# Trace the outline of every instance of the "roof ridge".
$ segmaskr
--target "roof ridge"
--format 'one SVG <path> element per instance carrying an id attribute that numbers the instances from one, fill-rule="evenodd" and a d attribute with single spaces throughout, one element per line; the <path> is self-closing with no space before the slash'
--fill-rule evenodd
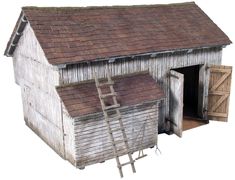
<path id="1" fill-rule="evenodd" d="M 145 8 L 154 7 L 171 6 L 176 6 L 192 4 L 197 4 L 193 1 L 189 1 L 191 2 L 172 3 L 164 4 L 152 4 L 134 5 L 119 5 L 101 6 L 76 6 L 78 7 L 70 6 L 60 6 L 56 7 L 52 6 L 51 7 L 35 6 L 24 6 L 23 5 L 22 10 L 34 10 L 32 9 L 39 10 L 65 10 L 70 9 L 68 10 L 87 9 L 101 9 L 106 8 L 104 9 L 110 8 L 110 9 L 127 8 L 139 8 L 137 7 Z"/>

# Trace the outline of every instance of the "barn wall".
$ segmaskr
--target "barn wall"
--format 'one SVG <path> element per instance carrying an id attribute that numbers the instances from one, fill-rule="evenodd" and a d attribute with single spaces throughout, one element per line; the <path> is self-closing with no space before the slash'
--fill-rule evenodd
<path id="1" fill-rule="evenodd" d="M 77 118 L 74 123 L 75 135 L 75 149 L 76 155 L 77 167 L 83 167 L 92 164 L 104 161 L 115 157 L 112 150 L 112 145 L 109 139 L 108 131 L 105 125 L 105 122 L 103 117 L 103 113 L 97 113 L 89 116 Z M 155 101 L 136 106 L 128 107 L 124 107 L 120 109 L 121 114 L 128 140 L 129 146 L 133 152 L 138 150 L 143 149 L 154 146 L 157 142 L 158 126 L 157 122 L 159 118 L 159 106 L 161 103 Z M 119 144 L 118 147 L 120 154 L 126 154 L 123 147 L 124 144 Z M 114 133 L 115 140 L 118 140 L 123 135 L 119 132 Z M 111 126 L 113 128 L 118 127 L 118 121 L 112 121 Z M 143 134 L 143 129 L 145 129 L 144 132 L 144 137 Z M 143 124 L 147 124 L 144 127 Z"/>
<path id="2" fill-rule="evenodd" d="M 64 133 L 64 137 L 65 155 L 66 156 L 65 159 L 66 159 L 72 164 L 75 166 L 76 166 L 75 149 L 75 144 L 74 127 L 74 119 L 71 118 L 68 114 L 65 108 L 63 106 L 63 115 Z"/>
<path id="3" fill-rule="evenodd" d="M 195 50 L 190 53 L 184 52 L 180 52 L 161 54 L 157 55 L 155 58 L 143 57 L 137 57 L 133 59 L 129 58 L 123 59 L 118 60 L 113 63 L 109 63 L 106 61 L 86 63 L 84 63 L 73 65 L 69 65 L 65 68 L 59 70 L 60 76 L 60 83 L 65 84 L 82 81 L 95 78 L 93 72 L 97 72 L 98 77 L 105 77 L 105 67 L 108 66 L 111 72 L 110 72 L 112 76 L 126 74 L 131 73 L 148 70 L 153 77 L 160 84 L 164 91 L 167 97 L 166 100 L 165 109 L 164 111 L 167 118 L 169 114 L 169 82 L 168 73 L 170 69 L 207 63 L 212 64 L 221 64 L 222 48 L 212 48 L 208 49 Z M 164 121 L 159 121 L 159 132 L 164 131 Z"/>
<path id="4" fill-rule="evenodd" d="M 63 131 L 61 117 L 61 105 L 60 100 L 57 94 L 54 86 L 59 84 L 59 76 L 58 69 L 54 68 L 53 66 L 49 65 L 39 44 L 29 24 L 28 23 L 14 53 L 13 60 L 15 79 L 16 83 L 20 85 L 21 87 L 23 104 L 24 116 L 27 125 L 37 134 L 60 155 L 64 157 L 63 135 Z"/>

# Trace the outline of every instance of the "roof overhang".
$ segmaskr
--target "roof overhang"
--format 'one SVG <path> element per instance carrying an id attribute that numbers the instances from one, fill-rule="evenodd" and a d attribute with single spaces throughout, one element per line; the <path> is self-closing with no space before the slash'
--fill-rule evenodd
<path id="1" fill-rule="evenodd" d="M 20 38 L 28 21 L 25 16 L 23 12 L 22 11 L 17 22 L 14 30 L 8 43 L 5 51 L 4 54 L 5 55 L 9 57 L 12 57 Z"/>
<path id="2" fill-rule="evenodd" d="M 164 51 L 152 52 L 137 54 L 123 56 L 119 56 L 107 58 L 103 58 L 95 59 L 91 61 L 83 61 L 67 63 L 59 64 L 55 64 L 54 67 L 55 65 L 58 69 L 62 69 L 66 68 L 67 65 L 82 64 L 86 63 L 89 64 L 93 62 L 97 62 L 108 61 L 108 63 L 113 63 L 120 60 L 126 59 L 130 59 L 130 60 L 135 58 L 142 57 L 156 58 L 159 55 L 165 54 L 169 54 L 183 52 L 189 54 L 199 50 L 204 50 L 209 49 L 207 50 L 214 48 L 221 49 L 226 47 L 227 45 L 225 44 L 223 45 L 219 45 L 215 46 L 215 45 L 212 46 L 196 47 L 189 48 L 179 49 L 168 50 Z"/>

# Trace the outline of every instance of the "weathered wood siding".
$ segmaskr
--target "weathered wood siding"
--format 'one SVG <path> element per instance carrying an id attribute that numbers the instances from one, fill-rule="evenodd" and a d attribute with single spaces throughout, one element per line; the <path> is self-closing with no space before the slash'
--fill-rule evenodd
<path id="1" fill-rule="evenodd" d="M 28 23 L 14 53 L 13 60 L 14 69 L 15 75 L 15 82 L 21 86 L 23 104 L 24 114 L 25 120 L 27 125 L 61 156 L 64 157 L 63 135 L 61 106 L 60 100 L 56 92 L 55 87 L 57 85 L 59 85 L 59 76 L 58 69 L 48 64 L 43 52 L 29 24 Z"/>
<path id="2" fill-rule="evenodd" d="M 75 149 L 75 142 L 74 125 L 74 119 L 69 116 L 67 111 L 64 106 L 63 108 L 62 106 L 63 112 L 63 117 L 62 121 L 64 129 L 64 139 L 65 155 L 65 159 L 66 159 L 72 164 L 75 166 L 76 166 Z"/>
<path id="3" fill-rule="evenodd" d="M 207 63 L 216 65 L 221 63 L 221 48 L 217 48 L 196 50 L 191 53 L 180 52 L 160 54 L 153 58 L 146 57 L 126 58 L 118 60 L 113 63 L 109 63 L 106 61 L 86 63 L 82 63 L 75 65 L 68 65 L 64 68 L 59 69 L 49 64 L 29 24 L 27 24 L 23 34 L 14 53 L 13 60 L 15 80 L 21 87 L 23 103 L 24 117 L 27 125 L 35 132 L 50 146 L 60 155 L 76 166 L 81 167 L 108 159 L 113 158 L 112 150 L 104 123 L 103 114 L 101 113 L 88 117 L 80 117 L 75 120 L 69 117 L 61 102 L 56 91 L 55 86 L 92 79 L 94 78 L 94 70 L 98 73 L 98 78 L 105 77 L 105 67 L 109 67 L 112 76 L 126 74 L 148 70 L 153 77 L 162 87 L 166 95 L 166 100 L 159 108 L 157 103 L 152 106 L 140 106 L 133 108 L 123 108 L 121 111 L 123 114 L 124 123 L 129 141 L 133 152 L 141 148 L 146 148 L 156 144 L 156 137 L 159 130 L 164 131 L 164 117 L 169 115 L 169 82 L 168 73 L 170 69 Z M 135 140 L 146 118 L 148 119 L 146 125 L 146 131 L 143 140 L 143 147 L 139 147 L 140 139 Z"/>
<path id="4" fill-rule="evenodd" d="M 115 157 L 112 150 L 112 145 L 109 139 L 108 131 L 104 121 L 103 112 L 95 114 L 77 118 L 74 123 L 75 137 L 76 158 L 77 162 L 77 167 L 83 167 L 92 164 L 104 161 Z M 133 152 L 150 147 L 154 146 L 157 142 L 159 111 L 159 105 L 161 105 L 160 101 L 154 101 L 156 102 L 151 102 L 140 105 L 120 108 L 120 111 L 122 115 L 122 118 L 127 136 L 129 145 Z M 117 147 L 120 154 L 126 154 L 124 147 L 124 144 L 119 144 Z M 116 141 L 122 137 L 121 132 L 117 132 L 113 134 Z M 111 121 L 111 128 L 119 127 L 118 125 L 118 121 Z"/>
<path id="5" fill-rule="evenodd" d="M 195 65 L 208 63 L 209 64 L 221 64 L 222 48 L 212 48 L 210 49 L 205 49 L 195 50 L 191 53 L 183 52 L 167 53 L 158 55 L 154 58 L 144 57 L 137 57 L 133 59 L 129 58 L 117 60 L 113 63 L 108 63 L 108 61 L 94 62 L 89 63 L 84 63 L 73 65 L 69 65 L 65 68 L 59 70 L 60 76 L 60 83 L 65 84 L 82 81 L 94 78 L 94 71 L 98 72 L 98 77 L 105 77 L 105 67 L 109 67 L 112 76 L 125 74 L 148 70 L 153 77 L 159 83 L 163 89 L 166 95 L 166 103 L 164 112 L 165 112 L 166 117 L 169 117 L 169 82 L 168 73 L 170 69 L 183 67 Z M 164 122 L 159 122 L 159 131 L 164 130 Z"/>

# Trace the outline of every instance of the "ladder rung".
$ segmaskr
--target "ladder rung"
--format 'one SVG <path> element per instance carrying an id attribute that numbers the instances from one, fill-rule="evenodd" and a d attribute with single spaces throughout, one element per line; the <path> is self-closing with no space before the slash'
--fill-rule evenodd
<path id="1" fill-rule="evenodd" d="M 128 139 L 126 135 L 125 130 L 123 126 L 122 118 L 119 110 L 120 104 L 118 104 L 116 99 L 117 93 L 113 90 L 114 81 L 111 80 L 108 69 L 107 70 L 107 81 L 105 82 L 102 81 L 101 84 L 97 78 L 96 73 L 95 76 L 95 80 L 96 86 L 101 104 L 104 116 L 106 123 L 106 125 L 109 131 L 110 140 L 112 144 L 113 148 L 113 154 L 115 155 L 119 172 L 121 177 L 123 177 L 122 166 L 126 165 L 131 164 L 132 170 L 134 172 L 136 172 L 134 164 L 135 160 L 133 160 L 132 155 L 132 151 L 131 153 L 129 147 L 128 143 Z M 113 103 L 114 104 L 105 106 L 104 99 L 107 97 L 113 97 Z M 119 158 L 124 155 L 128 155 L 129 159 L 129 162 L 128 162 L 121 164 Z M 120 140 L 115 140 L 114 136 L 114 132 L 118 132 L 116 131 L 121 131 L 123 136 Z M 110 92 L 105 94 L 102 94 L 102 86 L 109 86 L 110 90 Z M 111 128 L 111 123 L 109 123 L 113 121 L 119 121 L 119 127 L 117 127 Z M 116 112 L 114 115 L 113 113 L 109 115 L 109 111 L 107 110 L 115 110 Z M 123 150 L 123 146 L 125 147 Z"/>
<path id="2" fill-rule="evenodd" d="M 114 155 L 117 157 L 119 157 L 127 155 L 132 152 L 129 151 L 127 150 L 120 152 Z"/>
<path id="3" fill-rule="evenodd" d="M 124 131 L 124 128 L 118 128 L 114 129 L 111 129 L 111 130 L 110 134 L 111 133 L 118 131 Z"/>
<path id="4" fill-rule="evenodd" d="M 101 99 L 113 96 L 117 96 L 117 93 L 107 93 L 109 94 L 104 94 L 100 95 L 100 98 L 103 98 Z"/>
<path id="5" fill-rule="evenodd" d="M 120 120 L 121 118 L 121 116 L 118 116 L 114 117 L 108 117 L 108 119 L 106 119 L 108 122 Z"/>
<path id="6" fill-rule="evenodd" d="M 120 164 L 119 168 L 120 167 L 130 164 L 134 163 L 135 161 L 134 160 L 132 161 L 121 164 Z"/>
<path id="7" fill-rule="evenodd" d="M 103 109 L 105 110 L 108 110 L 120 107 L 120 104 L 113 104 L 115 105 L 107 106 Z"/>
<path id="8" fill-rule="evenodd" d="M 109 82 L 100 83 L 99 82 L 98 87 L 107 86 L 114 85 L 114 82 L 112 81 L 107 81 Z"/>
<path id="9" fill-rule="evenodd" d="M 121 139 L 123 140 L 118 140 L 113 142 L 113 145 L 115 145 L 127 142 L 129 140 L 125 139 Z"/>

